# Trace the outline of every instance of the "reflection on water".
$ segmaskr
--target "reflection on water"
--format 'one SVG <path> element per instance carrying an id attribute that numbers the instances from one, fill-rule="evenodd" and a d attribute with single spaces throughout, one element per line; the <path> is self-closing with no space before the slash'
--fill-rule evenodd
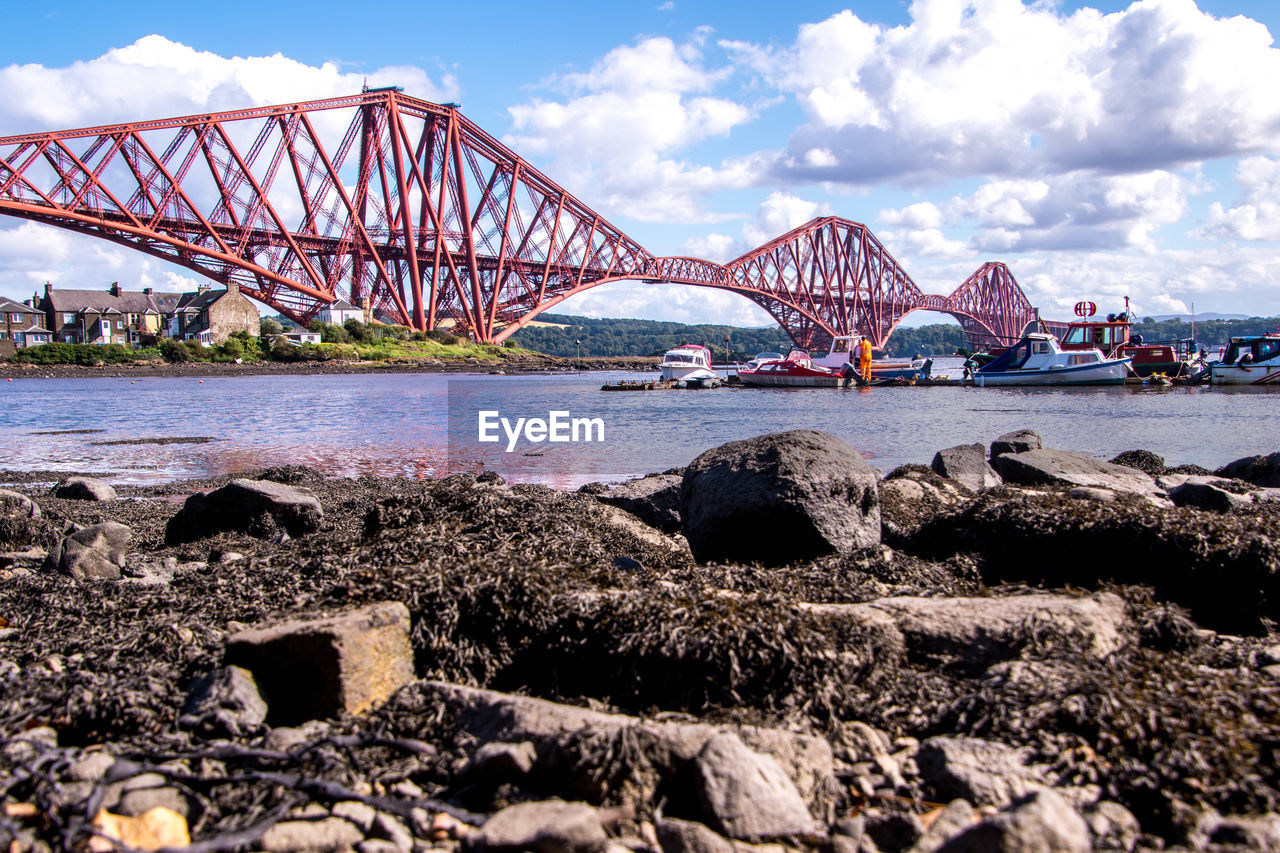
<path id="1" fill-rule="evenodd" d="M 927 464 L 937 449 L 963 443 L 984 442 L 1012 429 L 1035 428 L 1050 446 L 1081 450 L 1104 459 L 1136 447 L 1153 450 L 1174 464 L 1195 463 L 1211 468 L 1242 456 L 1274 451 L 1267 425 L 1275 413 L 1276 393 L 1260 389 L 1159 388 L 997 389 L 988 388 L 740 389 L 602 393 L 602 382 L 641 378 L 638 374 L 596 374 L 514 377 L 419 374 L 279 376 L 268 377 L 17 380 L 0 384 L 0 468 L 100 472 L 121 483 L 152 483 L 287 464 L 303 464 L 336 476 L 383 475 L 425 478 L 460 470 L 495 469 L 514 482 L 538 482 L 569 489 L 593 480 L 615 481 L 687 464 L 696 454 L 726 441 L 787 429 L 812 428 L 839 434 L 884 472 L 908 462 Z M 605 442 L 520 442 L 508 452 L 507 441 L 478 442 L 478 412 L 497 411 L 512 424 L 558 411 L 604 421 Z M 209 443 L 116 443 L 124 441 L 197 436 L 210 438 Z"/>

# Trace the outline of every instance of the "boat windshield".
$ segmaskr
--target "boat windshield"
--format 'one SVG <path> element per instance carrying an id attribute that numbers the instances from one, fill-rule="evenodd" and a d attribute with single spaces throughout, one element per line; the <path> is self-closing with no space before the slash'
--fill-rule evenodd
<path id="1" fill-rule="evenodd" d="M 671 353 L 667 353 L 665 360 L 668 362 L 692 364 L 702 361 L 695 356 L 687 354 Z"/>

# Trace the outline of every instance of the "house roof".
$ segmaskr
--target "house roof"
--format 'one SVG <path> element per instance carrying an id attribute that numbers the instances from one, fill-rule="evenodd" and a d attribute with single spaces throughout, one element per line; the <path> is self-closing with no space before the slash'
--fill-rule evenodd
<path id="1" fill-rule="evenodd" d="M 20 303 L 5 297 L 0 297 L 0 312 L 8 313 L 11 312 L 30 312 L 43 313 L 33 307 Z"/>
<path id="2" fill-rule="evenodd" d="M 45 293 L 54 312 L 78 312 L 86 310 L 101 313 L 113 310 L 120 313 L 172 313 L 183 294 L 172 292 L 149 293 L 121 290 L 118 297 L 109 291 L 50 288 Z"/>
<path id="3" fill-rule="evenodd" d="M 363 310 L 344 300 L 338 300 L 328 306 L 327 305 L 328 310 L 335 311 L 356 311 Z"/>
<path id="4" fill-rule="evenodd" d="M 197 311 L 208 307 L 226 294 L 227 290 L 210 290 L 182 293 L 175 310 L 188 310 Z"/>
<path id="5" fill-rule="evenodd" d="M 24 329 L 20 330 L 25 333 L 47 333 L 52 334 L 52 331 L 38 324 L 33 324 Z"/>

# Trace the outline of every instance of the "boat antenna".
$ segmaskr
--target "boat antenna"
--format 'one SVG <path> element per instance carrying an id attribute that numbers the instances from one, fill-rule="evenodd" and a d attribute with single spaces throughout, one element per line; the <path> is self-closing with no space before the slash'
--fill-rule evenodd
<path id="1" fill-rule="evenodd" d="M 1194 300 L 1191 305 L 1192 317 L 1192 340 L 1194 345 L 1196 338 L 1196 318 L 1195 305 Z"/>

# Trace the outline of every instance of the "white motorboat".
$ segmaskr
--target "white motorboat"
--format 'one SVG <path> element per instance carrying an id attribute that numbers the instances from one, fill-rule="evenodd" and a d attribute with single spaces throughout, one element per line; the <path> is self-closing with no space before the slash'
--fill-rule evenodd
<path id="1" fill-rule="evenodd" d="M 685 344 L 666 352 L 659 366 L 661 380 L 672 382 L 679 387 L 717 387 L 723 379 L 711 369 L 711 352 L 706 346 Z"/>
<path id="2" fill-rule="evenodd" d="M 1209 365 L 1209 380 L 1211 385 L 1280 385 L 1280 334 L 1266 334 L 1268 335 L 1232 337 L 1221 361 L 1213 362 Z"/>
<path id="3" fill-rule="evenodd" d="M 1130 369 L 1131 358 L 1107 358 L 1096 348 L 1064 351 L 1053 336 L 1045 333 L 1029 333 L 990 362 L 973 373 L 974 383 L 979 386 L 1111 385 L 1123 384 Z"/>

